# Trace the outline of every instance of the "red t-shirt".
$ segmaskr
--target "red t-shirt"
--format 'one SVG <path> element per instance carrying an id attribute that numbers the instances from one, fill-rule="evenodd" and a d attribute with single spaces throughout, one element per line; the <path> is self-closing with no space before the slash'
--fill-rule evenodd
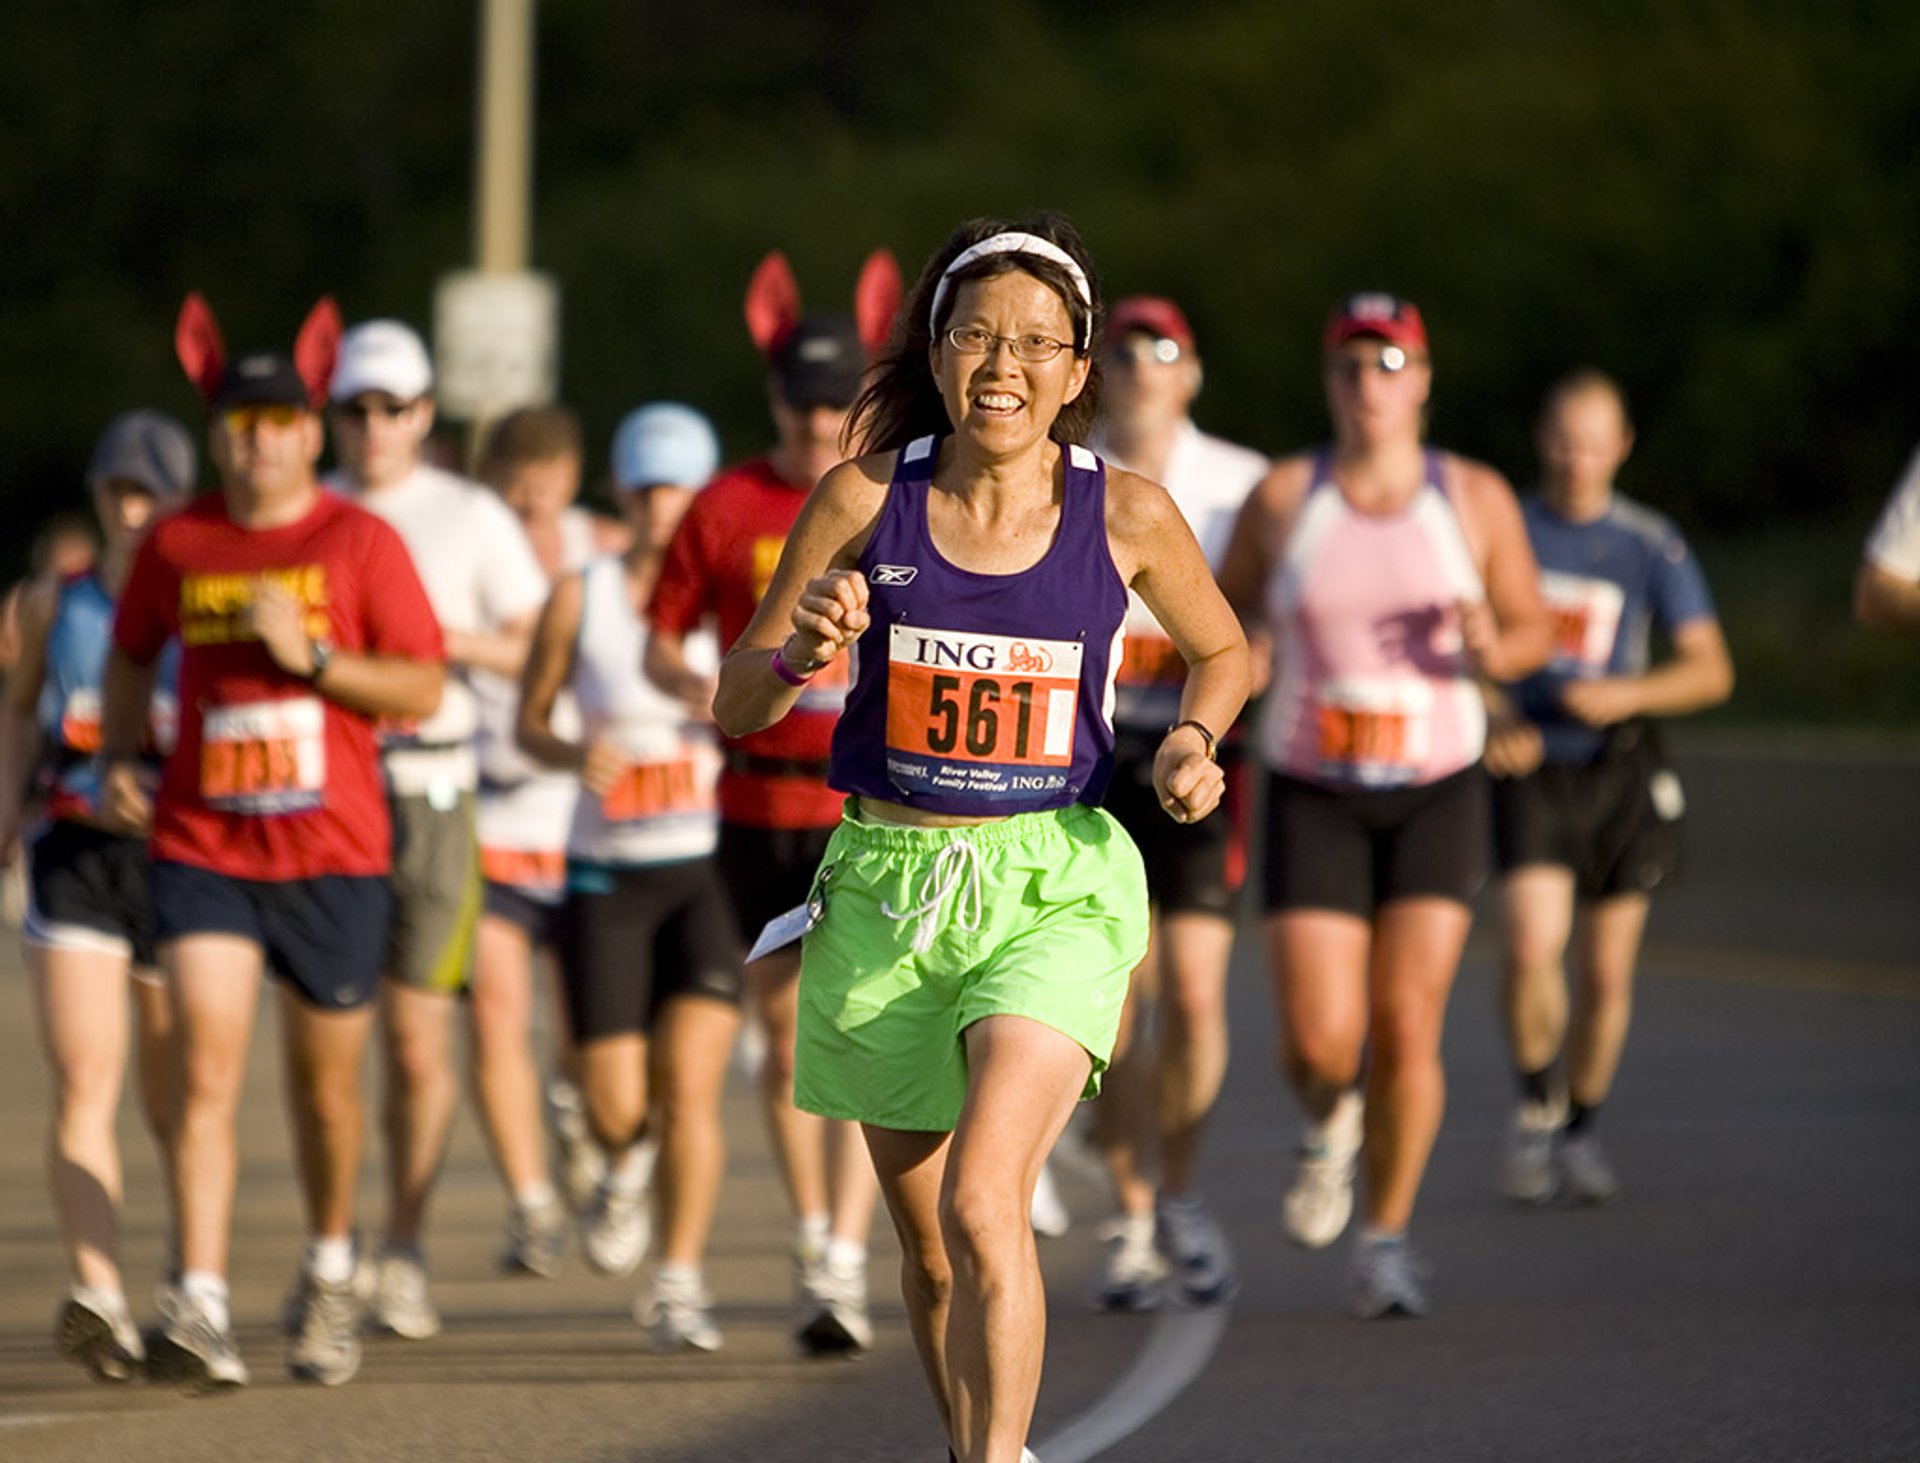
<path id="1" fill-rule="evenodd" d="M 808 492 L 784 480 L 765 458 L 726 470 L 698 494 L 669 546 L 648 612 L 654 629 L 682 637 L 713 616 L 723 652 L 740 637 L 770 583 L 784 544 Z M 788 715 L 772 727 L 726 743 L 730 755 L 718 789 L 720 812 L 725 821 L 756 827 L 792 828 L 829 826 L 838 821 L 843 797 L 825 785 L 832 733 L 848 688 L 844 655 L 812 682 Z M 760 762 L 759 770 L 741 763 L 743 757 Z"/>
<path id="2" fill-rule="evenodd" d="M 245 879 L 273 881 L 329 875 L 384 875 L 391 867 L 391 832 L 371 717 L 342 707 L 278 666 L 239 621 L 255 580 L 264 575 L 283 585 L 308 607 L 308 631 L 344 650 L 438 662 L 445 657 L 440 629 L 402 540 L 386 522 L 334 495 L 321 492 L 307 516 L 287 526 L 252 531 L 232 522 L 222 496 L 213 492 L 159 522 L 142 543 L 118 605 L 114 641 L 135 663 L 151 663 L 172 635 L 181 641 L 179 733 L 155 798 L 154 856 Z"/>

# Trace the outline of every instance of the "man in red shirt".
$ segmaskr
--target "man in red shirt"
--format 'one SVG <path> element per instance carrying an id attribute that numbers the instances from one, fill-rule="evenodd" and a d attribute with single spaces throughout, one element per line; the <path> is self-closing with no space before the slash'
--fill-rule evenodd
<path id="1" fill-rule="evenodd" d="M 248 1380 L 231 1331 L 225 1278 L 237 1162 L 235 1122 L 263 967 L 277 976 L 310 1237 L 286 1361 L 294 1378 L 334 1385 L 350 1379 L 360 1359 L 351 1226 L 363 1124 L 358 1082 L 389 913 L 390 830 L 374 732 L 375 718 L 423 718 L 438 706 L 443 678 L 441 633 L 403 543 L 380 519 L 320 489 L 313 473 L 324 440 L 318 412 L 339 322 L 326 301 L 304 326 L 295 359 L 260 352 L 227 362 L 209 311 L 193 296 L 181 318 L 180 355 L 210 402 L 209 447 L 223 486 L 159 523 L 141 547 L 120 600 L 103 688 L 102 809 L 129 831 L 151 827 L 156 930 L 182 1049 L 181 1111 L 170 1158 L 180 1274 L 159 1293 L 161 1320 L 149 1366 L 205 1391 Z M 181 643 L 178 739 L 154 790 L 143 784 L 138 757 L 156 659 L 170 637 Z"/>
<path id="2" fill-rule="evenodd" d="M 778 443 L 768 455 L 726 470 L 697 496 L 669 547 L 651 603 L 646 673 L 664 689 L 700 706 L 711 704 L 712 681 L 690 669 L 682 652 L 684 637 L 711 616 L 723 651 L 740 636 L 770 581 L 788 534 L 812 486 L 842 458 L 841 436 L 871 350 L 883 339 L 892 308 L 869 310 L 871 259 L 860 288 L 862 322 L 840 315 L 798 315 L 790 278 L 774 272 L 787 313 L 768 304 L 774 255 L 757 273 L 746 302 L 749 322 L 770 366 L 769 397 Z M 749 996 L 765 1031 L 766 1051 L 760 1075 L 762 1100 L 798 1228 L 795 1251 L 799 1346 L 814 1355 L 860 1351 L 872 1341 L 866 1306 L 866 1244 L 878 1185 L 857 1126 L 800 1112 L 792 1102 L 793 1050 L 800 958 L 794 943 L 747 965 Z M 744 938 L 751 943 L 771 918 L 803 902 L 844 800 L 825 785 L 831 738 L 848 685 L 844 661 L 813 679 L 790 715 L 773 727 L 726 742 L 718 796 L 722 821 L 717 856 Z"/>

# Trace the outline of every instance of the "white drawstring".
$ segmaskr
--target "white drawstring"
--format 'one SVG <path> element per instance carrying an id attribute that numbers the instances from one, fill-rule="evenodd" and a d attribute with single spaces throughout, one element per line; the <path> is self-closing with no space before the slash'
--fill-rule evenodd
<path id="1" fill-rule="evenodd" d="M 897 910 L 883 900 L 881 911 L 894 920 L 918 919 L 911 950 L 919 954 L 928 950 L 939 932 L 941 908 L 958 893 L 956 916 L 959 926 L 970 933 L 979 931 L 983 911 L 978 852 L 971 842 L 961 837 L 942 847 L 921 878 L 915 896 L 919 902 L 909 909 Z"/>

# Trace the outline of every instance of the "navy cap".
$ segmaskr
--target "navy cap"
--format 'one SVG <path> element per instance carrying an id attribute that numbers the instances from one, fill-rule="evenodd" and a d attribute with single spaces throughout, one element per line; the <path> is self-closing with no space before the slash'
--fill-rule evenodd
<path id="1" fill-rule="evenodd" d="M 782 400 L 797 409 L 816 406 L 849 407 L 858 394 L 868 357 L 853 317 L 842 315 L 810 314 L 801 318 L 773 357 L 774 375 Z"/>
<path id="2" fill-rule="evenodd" d="M 177 420 L 155 410 L 132 410 L 113 419 L 98 438 L 87 472 L 88 481 L 128 480 L 140 484 L 156 497 L 176 496 L 190 491 L 196 479 L 197 456 L 190 433 Z"/>

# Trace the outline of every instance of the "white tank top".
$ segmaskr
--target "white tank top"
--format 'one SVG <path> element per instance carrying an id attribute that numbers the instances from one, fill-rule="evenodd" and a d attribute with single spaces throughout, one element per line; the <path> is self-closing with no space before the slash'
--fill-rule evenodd
<path id="1" fill-rule="evenodd" d="M 1457 601 L 1484 599 L 1484 588 L 1444 481 L 1444 458 L 1428 450 L 1426 481 L 1406 508 L 1388 516 L 1355 511 L 1335 481 L 1325 453 L 1314 464 L 1314 478 L 1267 590 L 1267 614 L 1276 638 L 1276 684 L 1268 699 L 1261 743 L 1270 765 L 1291 776 L 1342 789 L 1390 788 L 1430 783 L 1477 762 L 1484 751 L 1485 711 L 1460 636 Z"/>
<path id="2" fill-rule="evenodd" d="M 634 605 L 621 559 L 598 559 L 584 570 L 581 616 L 571 685 L 581 718 L 583 740 L 615 742 L 635 760 L 604 797 L 581 793 L 566 846 L 570 860 L 632 867 L 708 856 L 716 846 L 718 827 L 716 792 L 722 754 L 713 727 L 690 721 L 681 702 L 657 689 L 641 672 L 648 632 Z M 689 636 L 685 645 L 690 666 L 706 675 L 718 670 L 717 648 L 710 635 Z"/>
<path id="3" fill-rule="evenodd" d="M 542 902 L 556 903 L 563 897 L 566 838 L 582 788 L 573 774 L 544 767 L 522 754 L 514 741 L 519 689 L 517 681 L 476 670 L 471 678 L 479 709 L 477 745 L 481 779 L 477 813 L 477 827 L 484 877 Z M 595 556 L 593 515 L 576 506 L 565 509 L 561 518 L 561 575 L 579 572 Z M 572 740 L 579 735 L 579 718 L 570 693 L 561 691 L 550 714 L 555 735 Z"/>

